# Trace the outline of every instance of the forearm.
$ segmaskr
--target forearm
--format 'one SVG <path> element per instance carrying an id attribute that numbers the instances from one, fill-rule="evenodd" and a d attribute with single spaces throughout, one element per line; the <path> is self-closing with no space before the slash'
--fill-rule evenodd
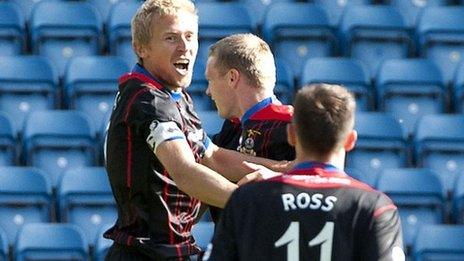
<path id="1" fill-rule="evenodd" d="M 250 173 L 250 169 L 243 164 L 244 161 L 250 162 L 265 166 L 272 169 L 276 165 L 278 165 L 282 162 L 264 158 L 252 156 L 240 153 L 236 151 L 226 149 L 218 147 L 215 144 L 210 146 L 214 146 L 210 153 L 206 155 L 201 162 L 203 164 L 216 171 L 225 177 L 229 180 L 236 182 L 243 178 L 245 175 Z"/>

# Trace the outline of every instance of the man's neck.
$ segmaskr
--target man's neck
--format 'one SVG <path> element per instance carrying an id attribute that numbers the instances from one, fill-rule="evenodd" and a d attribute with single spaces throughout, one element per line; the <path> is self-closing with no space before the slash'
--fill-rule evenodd
<path id="1" fill-rule="evenodd" d="M 344 150 L 340 150 L 336 152 L 334 152 L 324 156 L 308 153 L 304 153 L 300 152 L 296 147 L 296 153 L 297 155 L 294 162 L 297 164 L 303 162 L 311 161 L 314 162 L 327 163 L 332 165 L 336 167 L 340 170 L 344 169 L 345 158 L 345 154 L 346 154 Z"/>

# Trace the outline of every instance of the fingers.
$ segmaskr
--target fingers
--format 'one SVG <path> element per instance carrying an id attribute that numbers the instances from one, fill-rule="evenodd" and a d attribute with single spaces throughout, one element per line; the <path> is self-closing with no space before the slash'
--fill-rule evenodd
<path id="1" fill-rule="evenodd" d="M 258 171 L 253 172 L 247 175 L 240 180 L 238 181 L 237 185 L 240 186 L 244 185 L 248 183 L 256 181 L 263 180 L 263 178 L 261 174 L 258 169 Z"/>

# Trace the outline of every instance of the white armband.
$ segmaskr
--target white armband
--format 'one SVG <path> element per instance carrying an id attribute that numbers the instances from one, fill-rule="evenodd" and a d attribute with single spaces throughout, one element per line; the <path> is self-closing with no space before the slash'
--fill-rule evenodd
<path id="1" fill-rule="evenodd" d="M 146 141 L 152 150 L 156 153 L 157 146 L 161 144 L 162 142 L 170 140 L 179 139 L 185 139 L 185 135 L 175 122 L 169 121 L 171 122 L 159 122 L 155 120 L 151 123 L 149 127 L 150 129 L 150 133 L 147 138 Z"/>

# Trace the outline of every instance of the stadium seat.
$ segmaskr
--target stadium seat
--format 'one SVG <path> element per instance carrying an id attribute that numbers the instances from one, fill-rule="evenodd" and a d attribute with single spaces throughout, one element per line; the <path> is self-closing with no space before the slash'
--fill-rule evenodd
<path id="1" fill-rule="evenodd" d="M 206 2 L 204 3 L 198 3 L 196 6 L 198 11 L 199 21 L 199 47 L 197 56 L 197 60 L 201 62 L 206 62 L 209 46 L 221 38 L 237 33 L 250 33 L 254 31 L 250 16 L 247 10 L 242 3 L 236 2 Z"/>
<path id="2" fill-rule="evenodd" d="M 127 1 L 131 1 L 136 2 L 140 5 L 140 1 L 136 0 L 84 0 L 89 3 L 98 11 L 100 17 L 104 24 L 108 21 L 108 20 L 110 12 L 113 7 L 120 2 Z"/>
<path id="3" fill-rule="evenodd" d="M 195 239 L 196 243 L 202 250 L 206 250 L 208 245 L 211 241 L 214 233 L 214 223 L 212 222 L 198 222 L 192 226 L 192 235 Z"/>
<path id="4" fill-rule="evenodd" d="M 346 168 L 345 171 L 346 174 L 355 179 L 367 184 L 368 185 L 374 188 L 375 188 L 378 176 L 378 175 L 367 172 L 359 169 L 351 168 Z"/>
<path id="5" fill-rule="evenodd" d="M 455 74 L 454 79 L 451 90 L 452 90 L 452 98 L 454 106 L 454 111 L 457 113 L 464 113 L 464 62 L 461 62 L 459 66 L 457 68 Z"/>
<path id="6" fill-rule="evenodd" d="M 76 169 L 69 169 L 63 173 L 62 177 L 57 189 L 57 198 L 59 209 L 59 213 L 60 221 L 77 225 L 83 230 L 89 243 L 93 245 L 98 231 L 103 224 L 116 222 L 117 213 L 115 203 L 109 182 L 104 167 L 85 167 Z"/>
<path id="7" fill-rule="evenodd" d="M 211 139 L 214 134 L 218 134 L 222 127 L 223 119 L 220 118 L 217 111 L 215 110 L 213 111 L 200 111 L 199 110 L 198 115 L 201 120 L 202 126 L 204 130 L 208 135 Z"/>
<path id="8" fill-rule="evenodd" d="M 106 56 L 90 56 L 86 57 L 76 57 L 69 61 L 64 81 L 65 99 L 68 108 L 84 112 L 91 119 L 93 128 L 99 137 L 100 128 L 105 114 L 110 111 L 114 103 L 116 93 L 118 92 L 118 80 L 121 75 L 129 71 L 129 68 L 122 58 Z"/>
<path id="9" fill-rule="evenodd" d="M 264 38 L 270 45 L 273 50 L 275 57 L 284 60 L 291 68 L 294 73 L 296 78 L 299 79 L 303 68 L 304 63 L 308 58 L 315 57 L 322 57 L 334 55 L 337 44 L 337 40 L 330 26 L 326 12 L 320 6 L 309 3 L 290 3 L 280 2 L 270 6 L 265 16 L 262 30 L 262 34 Z"/>
<path id="10" fill-rule="evenodd" d="M 410 27 L 414 28 L 417 23 L 417 18 L 422 11 L 426 8 L 434 6 L 443 6 L 449 4 L 452 0 L 413 0 L 389 0 L 389 4 L 393 6 L 397 10 L 401 13 L 405 20 L 406 24 Z"/>
<path id="11" fill-rule="evenodd" d="M 443 224 L 439 225 L 423 225 L 419 230 L 414 244 L 413 253 L 414 261 L 460 261 L 464 260 L 464 225 L 446 225 Z"/>
<path id="12" fill-rule="evenodd" d="M 0 56 L 5 56 L 18 55 L 22 53 L 24 48 L 25 34 L 25 20 L 22 12 L 19 6 L 11 2 L 6 1 L 2 1 L 0 4 Z"/>
<path id="13" fill-rule="evenodd" d="M 298 0 L 237 0 L 240 2 L 246 7 L 250 15 L 250 17 L 254 26 L 258 28 L 262 26 L 265 14 L 266 13 L 268 8 L 273 4 L 281 2 L 295 2 Z"/>
<path id="14" fill-rule="evenodd" d="M 113 226 L 113 222 L 108 224 L 104 224 L 100 229 L 98 232 L 94 245 L 93 258 L 94 261 L 104 261 L 107 253 L 109 249 L 113 243 L 113 241 L 109 239 L 107 239 L 103 237 L 103 233 L 109 229 Z"/>
<path id="15" fill-rule="evenodd" d="M 322 6 L 326 11 L 328 15 L 329 19 L 331 25 L 338 27 L 342 15 L 345 10 L 351 6 L 360 5 L 367 5 L 372 4 L 373 0 L 313 0 L 313 2 L 317 4 Z"/>
<path id="16" fill-rule="evenodd" d="M 422 116 L 427 114 L 442 113 L 445 111 L 446 103 L 446 88 L 439 70 L 432 62 L 425 59 L 393 59 L 385 61 L 380 67 L 376 79 L 376 86 L 378 98 L 378 104 L 379 110 L 391 113 L 401 123 L 406 135 L 411 135 L 418 119 Z"/>
<path id="17" fill-rule="evenodd" d="M 462 172 L 458 178 L 454 185 L 454 191 L 452 201 L 452 215 L 453 221 L 459 224 L 464 224 L 464 172 Z"/>
<path id="18" fill-rule="evenodd" d="M 46 174 L 41 170 L 29 167 L 17 167 L 9 166 L 7 167 L 0 167 L 0 225 L 5 231 L 8 239 L 9 245 L 13 246 L 18 230 L 25 224 L 39 222 L 49 222 L 51 219 L 51 200 L 52 194 L 51 183 Z"/>
<path id="19" fill-rule="evenodd" d="M 16 151 L 17 153 L 17 137 L 16 132 L 13 128 L 11 118 L 6 114 L 0 111 L 0 166 L 6 166 L 15 165 L 17 162 Z"/>
<path id="20" fill-rule="evenodd" d="M 0 261 L 5 261 L 10 260 L 9 258 L 9 254 L 8 239 L 5 232 L 4 232 L 3 228 L 0 227 Z"/>
<path id="21" fill-rule="evenodd" d="M 280 59 L 275 59 L 276 67 L 276 83 L 274 88 L 274 92 L 278 99 L 284 104 L 291 104 L 293 101 L 293 96 L 295 91 L 294 82 L 294 75 L 292 70 L 290 66 L 285 61 Z"/>
<path id="22" fill-rule="evenodd" d="M 14 249 L 14 261 L 39 260 L 89 260 L 87 244 L 86 240 L 81 230 L 75 226 L 76 225 L 56 223 L 32 223 L 23 226 L 18 233 Z"/>
<path id="23" fill-rule="evenodd" d="M 345 55 L 358 59 L 365 63 L 370 70 L 371 77 L 374 77 L 381 62 L 388 59 L 401 58 L 405 58 L 409 56 L 412 46 L 412 42 L 402 16 L 393 7 L 387 6 L 352 6 L 347 9 L 342 17 L 340 28 L 342 37 Z"/>
<path id="24" fill-rule="evenodd" d="M 95 140 L 91 130 L 88 118 L 80 112 L 74 111 L 64 111 L 57 110 L 53 111 L 42 111 L 32 112 L 26 120 L 23 135 L 23 156 L 26 165 L 41 168 L 49 174 L 54 188 L 55 188 L 59 179 L 58 178 L 66 169 L 93 165 L 95 160 Z"/>
<path id="25" fill-rule="evenodd" d="M 123 58 L 128 65 L 131 66 L 137 62 L 137 58 L 132 48 L 131 24 L 131 20 L 134 15 L 141 4 L 141 2 L 133 1 L 122 1 L 114 5 L 109 14 L 109 19 L 107 23 L 108 29 L 108 46 L 110 54 Z"/>
<path id="26" fill-rule="evenodd" d="M 47 57 L 56 65 L 60 77 L 64 75 L 65 67 L 68 61 L 73 57 L 79 56 L 94 55 L 99 54 L 99 38 L 102 30 L 102 23 L 96 10 L 89 4 L 84 2 L 62 1 L 41 1 L 34 5 L 31 16 L 30 28 L 32 49 L 34 54 L 38 54 Z"/>
<path id="27" fill-rule="evenodd" d="M 408 162 L 407 143 L 403 135 L 400 124 L 389 114 L 376 112 L 357 112 L 355 119 L 355 128 L 358 134 L 358 139 L 354 150 L 349 152 L 347 155 L 346 167 L 358 169 L 370 174 L 377 176 L 382 169 L 403 167 L 407 166 Z"/>
<path id="28" fill-rule="evenodd" d="M 193 69 L 192 81 L 190 85 L 187 89 L 188 94 L 190 95 L 193 101 L 194 107 L 197 112 L 204 111 L 215 110 L 214 103 L 208 95 L 206 95 L 206 90 L 208 86 L 208 82 L 205 77 L 205 63 L 201 61 L 197 61 Z"/>
<path id="29" fill-rule="evenodd" d="M 358 60 L 350 58 L 334 58 L 324 57 L 322 58 L 312 58 L 307 60 L 304 67 L 301 81 L 301 85 L 313 83 L 321 83 L 340 84 L 348 88 L 355 95 L 357 104 L 357 110 L 362 111 L 373 110 L 373 91 L 370 82 L 370 76 L 369 72 L 363 63 Z"/>
<path id="30" fill-rule="evenodd" d="M 439 67 L 442 73 L 444 79 L 448 84 L 452 81 L 456 67 L 463 60 L 464 52 L 464 7 L 453 6 L 439 7 L 431 7 L 424 9 L 418 19 L 418 24 L 416 28 L 416 33 L 418 36 L 418 43 L 421 56 L 429 59 L 435 62 Z"/>
<path id="31" fill-rule="evenodd" d="M 443 190 L 439 179 L 433 171 L 428 169 L 414 168 L 404 169 L 386 169 L 380 173 L 377 183 L 377 189 L 385 193 L 394 201 L 395 205 L 399 208 L 399 212 L 402 223 L 404 242 L 409 249 L 413 244 L 418 230 L 423 224 L 438 224 L 443 222 L 444 203 L 445 201 Z"/>
<path id="32" fill-rule="evenodd" d="M 453 187 L 459 173 L 464 172 L 464 115 L 456 115 L 439 114 L 435 115 L 424 115 L 418 122 L 414 135 L 414 148 L 416 163 L 417 167 L 424 167 L 432 169 L 438 174 L 444 187 L 448 193 L 452 193 Z"/>
<path id="33" fill-rule="evenodd" d="M 58 90 L 58 80 L 51 64 L 48 59 L 38 56 L 17 56 L 5 57 L 0 59 L 0 95 L 0 111 L 5 111 L 13 120 L 13 128 L 19 132 L 23 131 L 22 130 L 25 117 L 32 111 L 51 109 L 55 108 L 56 101 L 55 100 Z"/>

